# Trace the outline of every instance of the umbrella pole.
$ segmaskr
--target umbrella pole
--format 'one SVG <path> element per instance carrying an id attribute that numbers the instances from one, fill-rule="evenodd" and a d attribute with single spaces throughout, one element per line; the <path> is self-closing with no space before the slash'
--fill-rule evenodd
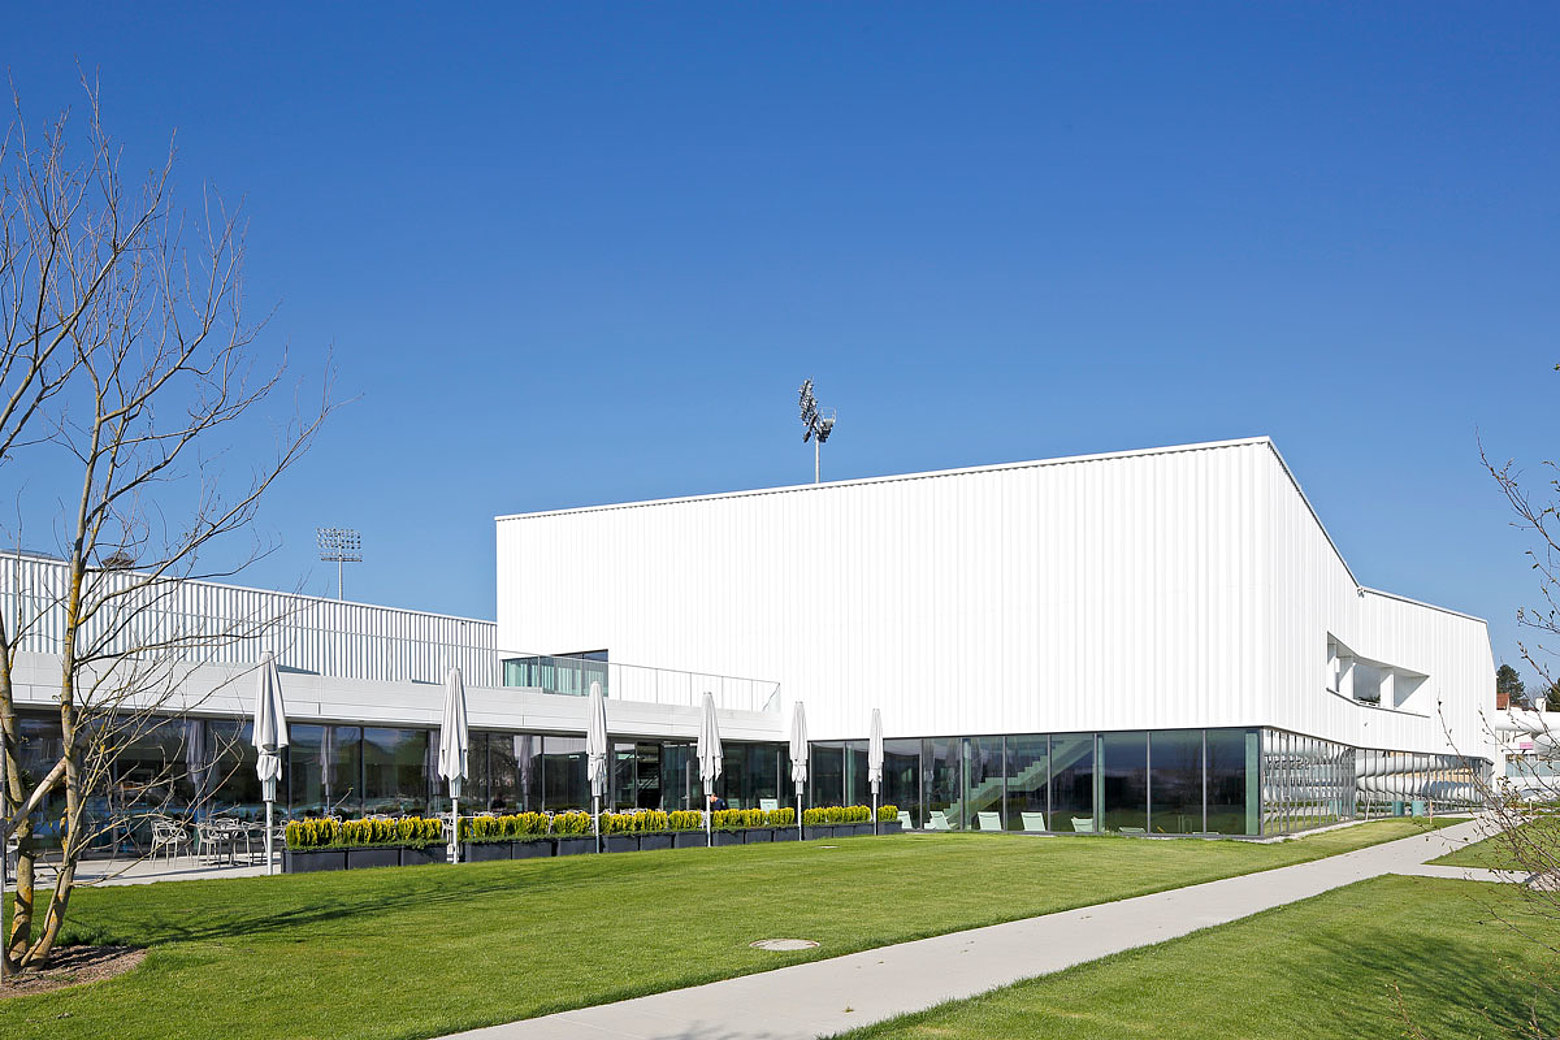
<path id="1" fill-rule="evenodd" d="M 875 836 L 879 833 L 878 816 L 878 808 L 879 792 L 876 784 L 873 788 L 873 805 L 872 809 L 873 815 L 873 832 Z"/>
<path id="2" fill-rule="evenodd" d="M 796 816 L 798 831 L 798 840 L 801 841 L 805 840 L 802 819 L 802 783 L 796 783 L 796 799 L 797 805 Z"/>
<path id="3" fill-rule="evenodd" d="M 459 844 L 458 823 L 459 819 L 458 806 L 458 797 L 452 795 L 452 815 L 451 848 L 450 861 L 454 863 L 459 863 Z"/>
<path id="4" fill-rule="evenodd" d="M 266 811 L 265 846 L 267 876 L 274 874 L 273 845 L 273 802 L 269 800 L 265 801 Z"/>
<path id="5" fill-rule="evenodd" d="M 596 851 L 598 854 L 602 852 L 602 848 L 600 828 L 600 799 L 599 795 L 593 795 L 593 816 L 595 836 Z"/>

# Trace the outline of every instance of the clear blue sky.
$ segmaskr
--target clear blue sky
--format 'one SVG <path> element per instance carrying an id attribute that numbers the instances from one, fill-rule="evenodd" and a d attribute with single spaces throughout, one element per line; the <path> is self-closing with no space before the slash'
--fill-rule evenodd
<path id="1" fill-rule="evenodd" d="M 297 371 L 310 376 L 332 345 L 347 406 L 271 500 L 262 521 L 283 547 L 246 577 L 255 584 L 333 590 L 334 571 L 313 559 L 316 524 L 359 526 L 369 561 L 348 572 L 351 598 L 490 617 L 494 603 L 493 516 L 511 512 L 808 481 L 812 462 L 795 417 L 795 386 L 810 375 L 840 422 L 823 460 L 827 479 L 1263 434 L 1273 435 L 1362 582 L 1488 617 L 1498 658 L 1512 655 L 1517 605 L 1533 600 L 1533 580 L 1475 442 L 1530 463 L 1556 456 L 1560 211 L 1560 9 L 1544 4 L 1239 5 L 495 5 L 476 13 L 444 5 L 9 5 L 0 56 L 33 114 L 77 103 L 76 62 L 100 72 L 108 125 L 145 162 L 178 129 L 182 197 L 193 201 L 203 179 L 247 201 L 250 308 L 278 307 L 265 346 L 290 341 Z"/>

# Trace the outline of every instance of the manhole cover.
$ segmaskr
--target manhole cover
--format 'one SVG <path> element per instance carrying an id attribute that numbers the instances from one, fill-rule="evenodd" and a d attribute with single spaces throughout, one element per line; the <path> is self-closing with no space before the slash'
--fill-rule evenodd
<path id="1" fill-rule="evenodd" d="M 817 948 L 820 944 L 814 940 L 781 938 L 759 940 L 751 943 L 750 947 L 773 951 L 793 951 Z"/>

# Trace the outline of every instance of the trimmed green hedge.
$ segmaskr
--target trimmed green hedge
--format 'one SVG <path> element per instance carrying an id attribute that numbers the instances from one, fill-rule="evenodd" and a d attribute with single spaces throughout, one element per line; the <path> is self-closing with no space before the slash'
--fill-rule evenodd
<path id="1" fill-rule="evenodd" d="M 889 823 L 898 822 L 898 806 L 889 804 L 879 806 L 877 818 L 879 823 Z"/>
<path id="2" fill-rule="evenodd" d="M 820 807 L 803 810 L 803 825 L 832 825 L 866 823 L 872 822 L 872 811 L 870 806 L 857 805 L 853 806 Z"/>
<path id="3" fill-rule="evenodd" d="M 286 847 L 295 850 L 397 845 L 424 847 L 444 841 L 441 819 L 409 817 L 394 820 L 354 820 L 340 821 L 330 818 L 313 818 L 289 822 L 285 828 Z"/>

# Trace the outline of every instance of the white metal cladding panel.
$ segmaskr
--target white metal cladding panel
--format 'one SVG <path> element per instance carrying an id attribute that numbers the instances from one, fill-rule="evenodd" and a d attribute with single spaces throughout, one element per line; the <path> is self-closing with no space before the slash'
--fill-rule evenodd
<path id="1" fill-rule="evenodd" d="M 237 664 L 256 660 L 264 649 L 272 650 L 282 667 L 345 677 L 381 680 L 441 681 L 447 666 L 458 663 L 469 683 L 496 686 L 500 680 L 495 649 L 496 626 L 489 622 L 204 582 L 168 580 L 136 593 L 137 611 L 101 610 L 97 623 L 84 633 L 86 640 L 121 648 L 176 640 L 188 646 L 187 658 Z M 68 580 L 68 566 L 53 558 L 0 556 L 0 608 L 13 632 L 19 619 L 29 624 L 20 649 L 38 653 L 57 653 L 65 636 L 61 603 Z M 140 577 L 102 573 L 98 595 L 132 588 Z"/>
<path id="2" fill-rule="evenodd" d="M 1273 578 L 1272 625 L 1265 638 L 1272 649 L 1270 669 L 1257 684 L 1266 703 L 1262 715 L 1275 726 L 1359 746 L 1445 753 L 1487 755 L 1487 742 L 1478 721 L 1481 708 L 1493 702 L 1493 667 L 1486 625 L 1479 620 L 1360 588 L 1275 455 L 1269 491 Z M 1327 691 L 1327 639 L 1331 633 L 1357 655 L 1430 676 L 1400 713 L 1360 706 Z"/>
<path id="3" fill-rule="evenodd" d="M 1265 440 L 1138 454 L 906 477 L 504 519 L 498 523 L 500 642 L 548 652 L 605 648 L 620 661 L 774 678 L 787 702 L 805 698 L 816 738 L 863 735 L 871 707 L 881 706 L 889 735 L 1249 724 L 1261 721 L 1252 679 L 1268 670 L 1268 500 L 1262 492 L 1275 457 Z"/>

